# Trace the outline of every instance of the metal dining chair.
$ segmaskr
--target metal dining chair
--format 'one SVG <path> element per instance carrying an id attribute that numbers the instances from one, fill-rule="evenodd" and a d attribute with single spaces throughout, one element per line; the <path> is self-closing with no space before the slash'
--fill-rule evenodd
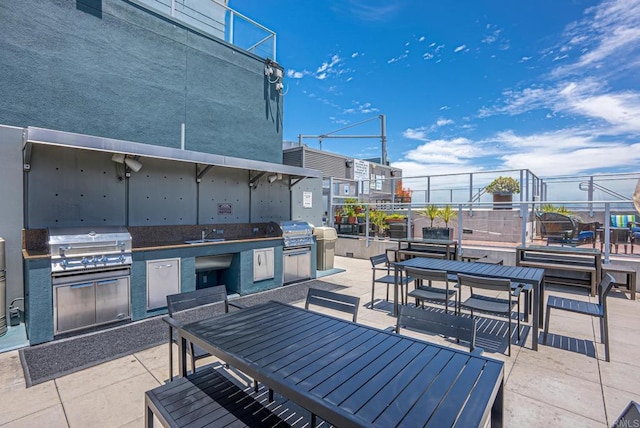
<path id="1" fill-rule="evenodd" d="M 543 339 L 543 343 L 547 344 L 547 338 L 550 321 L 551 309 L 559 310 L 587 315 L 600 318 L 600 323 L 601 339 L 605 347 L 605 358 L 608 363 L 610 359 L 608 321 L 606 299 L 614 284 L 614 280 L 613 275 L 606 273 L 597 288 L 598 299 L 598 303 L 594 303 L 568 298 L 566 298 L 550 295 L 547 300 L 547 306 L 545 320 L 545 325 Z"/>
<path id="2" fill-rule="evenodd" d="M 517 307 L 517 333 L 518 343 L 520 339 L 520 287 L 512 288 L 510 280 L 503 278 L 482 277 L 462 274 L 458 274 L 459 288 L 459 295 L 458 310 L 460 313 L 462 308 L 469 309 L 472 317 L 475 311 L 506 316 L 508 320 L 508 355 L 511 356 L 511 341 L 512 329 L 511 322 L 513 309 Z M 478 290 L 484 290 L 492 293 L 501 292 L 507 298 L 496 297 L 478 293 Z M 463 301 L 461 299 L 464 287 L 469 287 L 470 296 Z"/>

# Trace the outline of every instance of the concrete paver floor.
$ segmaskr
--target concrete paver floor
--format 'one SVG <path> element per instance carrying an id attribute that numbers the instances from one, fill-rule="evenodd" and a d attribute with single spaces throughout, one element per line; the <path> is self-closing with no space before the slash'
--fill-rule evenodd
<path id="1" fill-rule="evenodd" d="M 512 344 L 512 355 L 485 351 L 485 355 L 505 361 L 505 426 L 528 426 L 567 425 L 600 427 L 611 426 L 630 400 L 640 401 L 640 302 L 629 300 L 629 295 L 615 290 L 609 296 L 611 347 L 611 362 L 604 361 L 604 348 L 600 341 L 598 319 L 574 314 L 551 313 L 550 336 L 554 341 L 552 347 L 540 344 L 538 353 L 531 350 L 531 332 L 522 346 Z M 168 378 L 167 345 L 161 345 L 34 386 L 26 389 L 17 350 L 0 354 L 0 426 L 23 427 L 45 426 L 60 427 L 138 427 L 144 425 L 144 392 L 164 383 Z M 394 325 L 395 320 L 388 312 L 389 304 L 384 301 L 373 310 L 368 308 L 371 290 L 371 273 L 369 260 L 335 257 L 335 267 L 345 269 L 344 272 L 322 278 L 322 280 L 344 286 L 339 292 L 361 297 L 361 306 L 358 319 L 360 323 L 384 329 Z M 440 337 L 407 332 L 411 335 L 448 346 L 461 346 Z M 550 289 L 548 293 L 595 300 L 567 289 Z M 384 286 L 377 286 L 376 298 L 384 298 Z"/>

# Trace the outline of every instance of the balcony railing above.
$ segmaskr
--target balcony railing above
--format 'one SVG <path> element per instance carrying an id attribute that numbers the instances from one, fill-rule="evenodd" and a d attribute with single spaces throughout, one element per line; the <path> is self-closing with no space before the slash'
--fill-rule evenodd
<path id="1" fill-rule="evenodd" d="M 276 33 L 228 7 L 226 2 L 214 0 L 132 0 L 136 3 L 145 8 L 149 9 L 166 17 L 210 36 L 214 36 L 260 57 L 276 60 Z"/>

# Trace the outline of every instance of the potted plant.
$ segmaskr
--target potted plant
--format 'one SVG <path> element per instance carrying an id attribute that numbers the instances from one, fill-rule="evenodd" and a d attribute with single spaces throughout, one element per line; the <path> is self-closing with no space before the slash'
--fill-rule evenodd
<path id="1" fill-rule="evenodd" d="M 347 220 L 348 224 L 356 224 L 357 222 L 357 216 L 356 212 L 355 207 L 354 205 L 345 205 L 344 208 L 344 213 L 347 217 Z"/>
<path id="2" fill-rule="evenodd" d="M 446 206 L 440 209 L 438 213 L 438 217 L 440 217 L 445 223 L 445 227 L 448 228 L 448 222 L 453 219 L 457 218 L 457 211 L 453 209 L 450 205 L 446 205 Z"/>
<path id="3" fill-rule="evenodd" d="M 494 209 L 510 209 L 513 207 L 508 203 L 512 201 L 512 195 L 520 193 L 520 185 L 518 181 L 511 177 L 500 176 L 493 180 L 485 189 L 487 193 L 492 193 L 493 195 Z"/>
<path id="4" fill-rule="evenodd" d="M 423 239 L 449 240 L 452 236 L 452 229 L 448 229 L 448 222 L 452 217 L 450 213 L 445 214 L 446 221 L 442 213 L 444 209 L 440 208 L 435 205 L 427 205 L 425 209 L 419 212 L 419 215 L 425 216 L 430 219 L 430 227 L 422 227 L 422 235 Z M 445 227 L 433 227 L 434 221 L 439 218 L 445 220 Z"/>
<path id="5" fill-rule="evenodd" d="M 388 215 L 385 217 L 385 221 L 388 223 L 402 222 L 406 220 L 406 218 L 404 215 L 396 213 Z"/>
<path id="6" fill-rule="evenodd" d="M 370 210 L 370 220 L 372 224 L 376 227 L 378 237 L 380 238 L 384 237 L 386 231 L 389 227 L 389 225 L 386 221 L 387 215 L 384 211 L 376 210 Z"/>
<path id="7" fill-rule="evenodd" d="M 362 211 L 362 207 L 359 203 L 359 202 L 357 198 L 349 197 L 351 198 L 346 198 L 344 201 L 346 206 L 351 206 L 354 210 L 356 214 L 360 214 Z"/>
<path id="8" fill-rule="evenodd" d="M 335 224 L 341 224 L 343 215 L 344 215 L 343 210 L 341 207 L 337 207 L 335 210 L 335 214 L 334 221 L 335 219 Z"/>

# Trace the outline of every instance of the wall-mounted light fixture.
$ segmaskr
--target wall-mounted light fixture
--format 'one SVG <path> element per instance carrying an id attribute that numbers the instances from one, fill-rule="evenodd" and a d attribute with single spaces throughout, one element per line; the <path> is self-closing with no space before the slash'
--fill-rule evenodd
<path id="1" fill-rule="evenodd" d="M 137 160 L 132 158 L 126 157 L 124 160 L 124 162 L 130 170 L 134 172 L 138 172 L 142 167 L 142 164 L 138 161 Z"/>
<path id="2" fill-rule="evenodd" d="M 345 163 L 345 164 L 347 168 L 351 168 L 353 165 L 353 160 L 351 159 L 347 159 Z"/>
<path id="3" fill-rule="evenodd" d="M 282 180 L 282 174 L 278 173 L 277 174 L 273 173 L 275 174 L 270 174 L 268 177 L 268 182 L 271 183 L 275 182 L 277 180 Z"/>
<path id="4" fill-rule="evenodd" d="M 269 83 L 275 85 L 275 89 L 280 95 L 284 96 L 289 90 L 285 91 L 283 80 L 284 78 L 284 72 L 280 65 L 276 62 L 268 58 L 265 61 L 265 66 L 264 73 Z"/>
<path id="5" fill-rule="evenodd" d="M 123 164 L 125 159 L 125 154 L 119 153 L 114 153 L 112 156 L 111 160 L 116 163 Z"/>
<path id="6" fill-rule="evenodd" d="M 130 177 L 130 172 L 138 172 L 143 167 L 142 163 L 137 160 L 137 157 L 130 157 L 127 155 L 120 153 L 114 153 L 111 159 L 116 165 L 116 171 L 119 179 L 121 180 L 126 177 Z M 120 167 L 121 164 L 124 167 Z"/>

